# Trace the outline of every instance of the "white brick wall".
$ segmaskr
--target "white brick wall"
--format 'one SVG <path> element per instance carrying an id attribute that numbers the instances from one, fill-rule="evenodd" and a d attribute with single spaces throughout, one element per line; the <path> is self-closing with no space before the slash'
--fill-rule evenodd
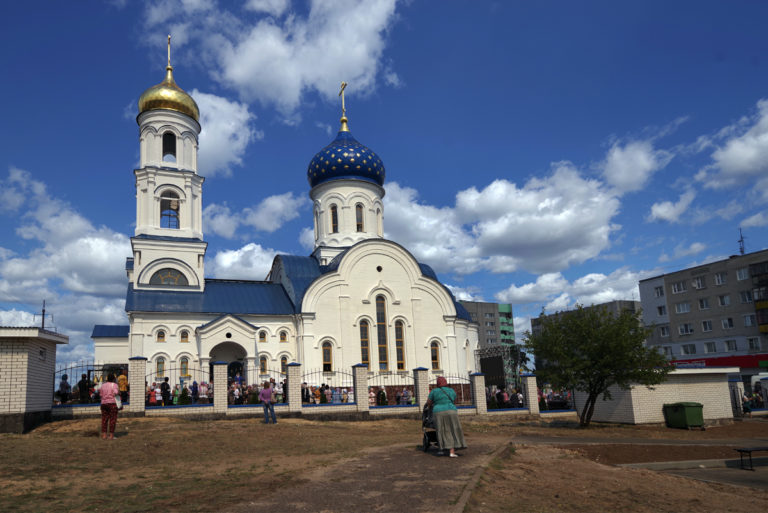
<path id="1" fill-rule="evenodd" d="M 621 390 L 616 387 L 609 388 L 613 399 L 603 402 L 602 397 L 598 398 L 592 420 L 599 422 L 611 422 L 636 424 L 664 422 L 663 405 L 678 402 L 697 402 L 703 405 L 703 417 L 705 421 L 710 420 L 733 418 L 728 381 L 728 374 L 738 374 L 739 368 L 681 369 L 673 371 L 668 377 L 667 381 L 650 389 L 642 385 L 634 386 L 629 390 Z M 586 401 L 586 393 L 576 391 L 575 396 L 576 407 L 580 414 Z"/>

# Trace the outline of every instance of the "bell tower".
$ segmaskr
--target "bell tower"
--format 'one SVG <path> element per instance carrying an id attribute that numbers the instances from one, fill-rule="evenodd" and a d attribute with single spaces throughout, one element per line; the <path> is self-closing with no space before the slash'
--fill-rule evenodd
<path id="1" fill-rule="evenodd" d="M 140 167 L 134 171 L 136 179 L 136 228 L 132 238 L 133 258 L 128 260 L 126 267 L 130 281 L 135 289 L 191 290 L 202 291 L 204 287 L 204 260 L 207 244 L 203 241 L 202 222 L 202 185 L 205 179 L 197 174 L 198 137 L 201 130 L 198 105 L 174 80 L 170 57 L 170 34 L 168 40 L 168 59 L 165 78 L 162 82 L 146 90 L 139 99 L 137 122 L 139 126 Z"/>

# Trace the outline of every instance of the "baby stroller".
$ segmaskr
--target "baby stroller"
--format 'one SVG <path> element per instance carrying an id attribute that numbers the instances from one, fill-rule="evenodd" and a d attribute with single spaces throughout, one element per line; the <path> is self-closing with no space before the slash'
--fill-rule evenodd
<path id="1" fill-rule="evenodd" d="M 424 452 L 427 452 L 431 444 L 438 445 L 437 433 L 434 415 L 431 406 L 425 406 L 422 412 L 422 420 L 423 442 L 422 448 Z"/>

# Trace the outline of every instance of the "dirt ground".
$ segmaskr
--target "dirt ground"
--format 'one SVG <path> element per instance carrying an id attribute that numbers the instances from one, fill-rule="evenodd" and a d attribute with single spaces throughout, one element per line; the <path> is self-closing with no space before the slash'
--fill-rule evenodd
<path id="1" fill-rule="evenodd" d="M 768 420 L 754 419 L 700 431 L 673 430 L 656 426 L 596 426 L 583 430 L 568 422 L 526 422 L 497 419 L 462 419 L 468 446 L 456 460 L 438 455 L 435 448 L 422 452 L 420 421 L 395 419 L 353 423 L 282 419 L 276 426 L 266 426 L 255 418 L 198 422 L 169 418 L 120 419 L 115 442 L 98 439 L 98 419 L 58 422 L 45 425 L 26 435 L 0 435 L 0 512 L 60 511 L 161 511 L 301 512 L 390 511 L 403 512 L 610 511 L 752 511 L 768 508 L 768 492 L 744 487 L 707 483 L 654 471 L 616 467 L 619 463 L 736 458 L 734 447 L 768 441 Z"/>

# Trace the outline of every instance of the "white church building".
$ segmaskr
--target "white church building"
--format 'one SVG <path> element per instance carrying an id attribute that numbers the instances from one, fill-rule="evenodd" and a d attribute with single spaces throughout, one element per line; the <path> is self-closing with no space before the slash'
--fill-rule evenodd
<path id="1" fill-rule="evenodd" d="M 204 178 L 197 173 L 199 110 L 194 100 L 175 83 L 169 57 L 165 80 L 142 93 L 138 105 L 140 164 L 136 171 L 136 229 L 131 241 L 133 255 L 126 260 L 128 283 L 126 300 L 127 326 L 95 325 L 93 332 L 96 362 L 125 363 L 132 357 L 146 357 L 148 372 L 173 379 L 192 374 L 207 382 L 212 361 L 228 361 L 230 376 L 239 371 L 252 384 L 273 370 L 284 371 L 287 365 L 297 361 L 305 370 L 342 371 L 362 362 L 373 372 L 406 373 L 417 367 L 429 368 L 433 378 L 438 374 L 466 376 L 476 370 L 474 353 L 478 344 L 478 326 L 428 265 L 419 262 L 406 248 L 383 238 L 385 168 L 379 156 L 351 136 L 343 107 L 340 129 L 335 139 L 312 158 L 307 171 L 314 216 L 314 251 L 308 256 L 278 255 L 264 280 L 205 279 L 205 243 L 202 222 Z"/>

